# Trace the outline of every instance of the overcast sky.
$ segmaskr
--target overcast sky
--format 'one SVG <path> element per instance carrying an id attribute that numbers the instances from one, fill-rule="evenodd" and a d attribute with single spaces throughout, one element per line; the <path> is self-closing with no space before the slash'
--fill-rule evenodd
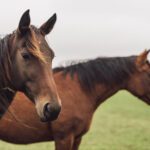
<path id="1" fill-rule="evenodd" d="M 150 0 L 73 0 L 45 0 L 41 1 L 35 0 L 6 0 L 1 2 L 0 9 L 0 17 L 1 21 L 0 32 L 2 34 L 10 33 L 17 28 L 19 20 L 22 14 L 26 9 L 30 9 L 31 19 L 33 25 L 39 26 L 56 12 L 58 17 L 56 24 L 52 32 L 47 37 L 50 45 L 55 52 L 56 56 L 54 62 L 54 66 L 55 66 L 65 60 L 78 59 L 94 58 L 100 56 L 122 56 L 135 54 L 139 53 L 146 48 L 150 48 Z"/>

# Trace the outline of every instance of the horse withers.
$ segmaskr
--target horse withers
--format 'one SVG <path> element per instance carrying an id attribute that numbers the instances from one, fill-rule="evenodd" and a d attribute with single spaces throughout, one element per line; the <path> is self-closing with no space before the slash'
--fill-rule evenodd
<path id="1" fill-rule="evenodd" d="M 56 13 L 46 22 L 39 28 L 37 28 L 30 24 L 30 19 L 29 10 L 27 10 L 22 16 L 20 20 L 18 28 L 13 33 L 6 36 L 0 40 L 0 67 L 1 71 L 0 72 L 0 110 L 1 116 L 2 116 L 11 102 L 17 90 L 18 91 L 22 91 L 35 103 L 38 114 L 42 121 L 51 121 L 57 118 L 61 108 L 60 98 L 59 98 L 55 83 L 53 77 L 51 66 L 52 66 L 52 60 L 54 57 L 54 53 L 45 40 L 45 36 L 52 30 L 54 25 L 56 21 Z"/>
<path id="2" fill-rule="evenodd" d="M 33 105 L 22 93 L 18 93 L 15 98 L 11 106 L 15 112 L 14 112 L 21 121 L 21 122 L 25 124 L 29 126 L 28 127 L 18 122 L 16 122 L 7 112 L 5 115 L 0 121 L 0 139 L 4 140 L 8 142 L 16 143 L 21 144 L 33 143 L 45 141 L 55 141 L 56 150 L 78 150 L 82 139 L 83 135 L 88 132 L 91 124 L 94 113 L 99 106 L 108 98 L 120 90 L 124 89 L 130 92 L 144 102 L 150 105 L 150 64 L 147 58 L 149 51 L 145 51 L 139 55 L 135 56 L 123 57 L 113 57 L 99 58 L 78 63 L 70 65 L 66 67 L 60 67 L 54 69 L 54 78 L 57 86 L 58 92 L 62 102 L 62 110 L 57 120 L 53 122 L 46 123 L 44 124 L 39 121 Z"/>

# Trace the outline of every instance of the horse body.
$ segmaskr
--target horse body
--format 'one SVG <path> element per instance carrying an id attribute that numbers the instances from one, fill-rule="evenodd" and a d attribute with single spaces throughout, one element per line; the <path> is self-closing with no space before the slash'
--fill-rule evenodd
<path id="1" fill-rule="evenodd" d="M 76 80 L 72 80 L 68 74 L 68 80 L 67 78 L 64 82 L 63 77 L 61 74 L 55 74 L 55 81 L 59 81 L 57 82 L 59 93 L 63 99 L 67 99 L 67 101 L 63 101 L 62 104 L 65 109 L 62 108 L 62 113 L 60 113 L 60 116 L 56 122 L 54 121 L 51 123 L 42 123 L 40 122 L 35 110 L 34 105 L 29 101 L 27 101 L 27 98 L 21 93 L 17 94 L 17 95 L 11 105 L 11 109 L 14 110 L 14 113 L 17 114 L 17 118 L 20 120 L 19 122 L 13 119 L 15 118 L 8 113 L 6 113 L 2 119 L 0 121 L 0 139 L 4 140 L 8 142 L 20 144 L 26 144 L 44 141 L 50 141 L 56 139 L 60 140 L 60 139 L 64 138 L 69 135 L 67 134 L 73 134 L 76 138 L 76 136 L 81 135 L 88 131 L 91 120 L 93 115 L 94 109 L 94 102 L 93 105 L 92 105 L 90 100 L 87 95 L 83 95 L 82 91 L 80 88 L 79 84 Z M 79 98 L 75 97 L 74 93 L 74 89 L 76 93 L 79 97 Z M 20 104 L 21 103 L 24 105 L 20 105 L 18 110 L 17 108 L 16 110 L 16 106 Z M 67 85 L 66 85 L 66 80 L 71 84 Z M 64 87 L 65 85 L 65 90 L 68 92 L 64 92 Z M 68 100 L 67 97 L 71 97 Z M 87 104 L 85 108 L 85 103 Z M 15 129 L 17 129 L 17 133 L 16 131 Z M 79 108 L 82 107 L 82 109 Z M 92 101 L 92 96 L 91 99 Z M 81 100 L 82 97 L 82 102 Z M 8 135 L 9 132 L 9 137 Z"/>
<path id="2" fill-rule="evenodd" d="M 105 101 L 109 97 L 121 89 L 126 89 L 136 96 L 140 97 L 144 101 L 149 104 L 150 102 L 147 98 L 145 99 L 149 94 L 149 90 L 145 86 L 150 84 L 149 72 L 149 68 L 141 72 L 142 66 L 140 66 L 140 71 L 139 71 L 137 66 L 139 65 L 141 60 L 145 62 L 143 54 L 137 57 L 119 58 L 109 59 L 111 60 L 101 58 L 97 60 L 86 62 L 88 63 L 81 63 L 64 68 L 60 68 L 54 69 L 54 77 L 57 87 L 59 95 L 62 101 L 62 110 L 57 120 L 50 123 L 41 123 L 38 118 L 36 114 L 34 109 L 33 104 L 26 100 L 27 98 L 21 93 L 16 97 L 11 106 L 14 110 L 21 122 L 16 122 L 12 117 L 7 114 L 0 121 L 0 137 L 1 139 L 9 142 L 21 144 L 25 144 L 46 141 L 55 141 L 56 150 L 78 150 L 82 137 L 89 129 L 95 111 L 101 103 Z M 20 107 L 18 103 L 20 103 L 19 99 L 22 99 L 22 103 L 25 104 Z M 144 64 L 144 69 L 148 64 Z M 16 109 L 18 106 L 21 109 Z M 140 61 L 136 64 L 137 60 Z"/>

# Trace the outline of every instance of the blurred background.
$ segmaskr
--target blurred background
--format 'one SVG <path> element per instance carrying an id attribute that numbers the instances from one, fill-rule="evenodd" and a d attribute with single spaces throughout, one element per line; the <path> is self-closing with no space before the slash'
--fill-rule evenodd
<path id="1" fill-rule="evenodd" d="M 39 26 L 50 17 L 53 13 L 57 12 L 58 19 L 55 27 L 51 34 L 49 34 L 47 38 L 51 47 L 52 47 L 55 52 L 56 57 L 53 63 L 54 66 L 61 64 L 65 60 L 93 58 L 100 56 L 122 56 L 135 54 L 139 53 L 146 48 L 150 48 L 150 10 L 149 8 L 150 4 L 150 0 L 112 0 L 114 1 L 106 0 L 45 0 L 41 1 L 33 0 L 14 0 L 12 1 L 6 0 L 1 2 L 0 9 L 1 26 L 0 27 L 0 34 L 4 34 L 12 32 L 13 30 L 17 28 L 19 20 L 22 14 L 26 9 L 30 9 L 31 19 L 33 25 Z"/>
<path id="2" fill-rule="evenodd" d="M 142 52 L 145 48 L 150 49 L 150 0 L 73 0 L 45 0 L 41 1 L 35 0 L 7 0 L 1 1 L 0 8 L 0 34 L 3 35 L 10 33 L 17 28 L 21 16 L 25 10 L 30 9 L 31 23 L 39 27 L 56 12 L 58 17 L 56 24 L 52 32 L 47 37 L 48 42 L 54 51 L 56 56 L 53 62 L 54 67 L 62 64 L 66 60 L 75 60 L 99 57 L 100 56 L 125 56 L 138 54 Z M 110 98 L 111 100 L 101 105 L 101 109 L 98 109 L 94 117 L 91 129 L 85 137 L 81 145 L 81 150 L 150 150 L 150 122 L 149 118 L 150 114 L 150 107 L 146 105 L 135 97 L 124 91 Z M 7 150 L 48 150 L 46 149 L 54 150 L 54 143 L 49 142 L 45 143 L 34 144 L 27 146 L 20 146 L 3 142 L 0 141 L 0 149 Z"/>

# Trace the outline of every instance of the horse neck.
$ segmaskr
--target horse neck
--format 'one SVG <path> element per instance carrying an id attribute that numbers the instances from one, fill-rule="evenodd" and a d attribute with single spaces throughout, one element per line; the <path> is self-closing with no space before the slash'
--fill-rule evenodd
<path id="1" fill-rule="evenodd" d="M 70 66 L 66 68 L 64 67 L 57 68 L 53 71 L 57 72 L 62 73 L 62 78 L 64 78 L 63 74 L 64 75 L 66 76 L 74 82 L 70 82 L 62 80 L 63 81 L 62 85 L 70 83 L 69 84 L 70 88 L 68 89 L 73 89 L 78 86 L 79 91 L 78 91 L 81 95 L 83 92 L 86 97 L 86 103 L 88 103 L 93 109 L 94 110 L 103 102 L 109 97 L 116 93 L 118 91 L 126 88 L 126 83 L 127 83 L 129 79 L 131 74 L 134 72 L 135 68 L 134 64 L 136 56 L 130 56 L 132 57 L 103 58 L 99 58 L 92 61 L 89 61 L 84 63 L 80 63 L 76 65 Z M 76 92 L 77 95 L 77 89 L 75 92 Z M 72 85 L 75 84 L 76 82 L 76 85 Z"/>
<path id="2" fill-rule="evenodd" d="M 134 73 L 134 62 L 135 57 L 124 57 L 125 61 L 122 63 L 126 63 L 126 66 L 123 67 L 117 64 L 113 66 L 115 66 L 115 67 L 111 69 L 114 69 L 112 73 L 112 76 L 114 77 L 110 77 L 111 73 L 111 71 L 109 76 L 108 74 L 108 81 L 105 79 L 107 79 L 107 75 L 106 73 L 106 77 L 104 77 L 105 81 L 101 80 L 104 78 L 101 75 L 102 71 L 101 70 L 98 75 L 98 72 L 95 73 L 97 73 L 96 75 L 98 79 L 100 75 L 101 76 L 99 81 L 96 79 L 95 87 L 91 90 L 90 91 L 86 91 L 87 94 L 90 95 L 91 99 L 89 100 L 93 102 L 93 106 L 94 110 L 103 102 L 116 93 L 120 90 L 124 89 L 127 90 L 127 85 L 130 79 L 131 73 Z M 108 71 L 105 72 L 108 73 L 109 68 L 106 68 Z M 129 69 L 129 70 L 127 69 L 128 67 Z M 132 66 L 133 68 L 131 68 Z M 116 67 L 117 66 L 119 67 Z"/>
<path id="3" fill-rule="evenodd" d="M 95 90 L 93 90 L 89 93 L 87 94 L 90 94 L 91 99 L 89 100 L 91 101 L 93 105 L 93 109 L 96 110 L 100 104 L 107 100 L 107 99 L 116 93 L 120 90 L 124 89 L 124 84 L 113 84 L 115 85 L 107 84 L 97 84 L 94 89 Z"/>

